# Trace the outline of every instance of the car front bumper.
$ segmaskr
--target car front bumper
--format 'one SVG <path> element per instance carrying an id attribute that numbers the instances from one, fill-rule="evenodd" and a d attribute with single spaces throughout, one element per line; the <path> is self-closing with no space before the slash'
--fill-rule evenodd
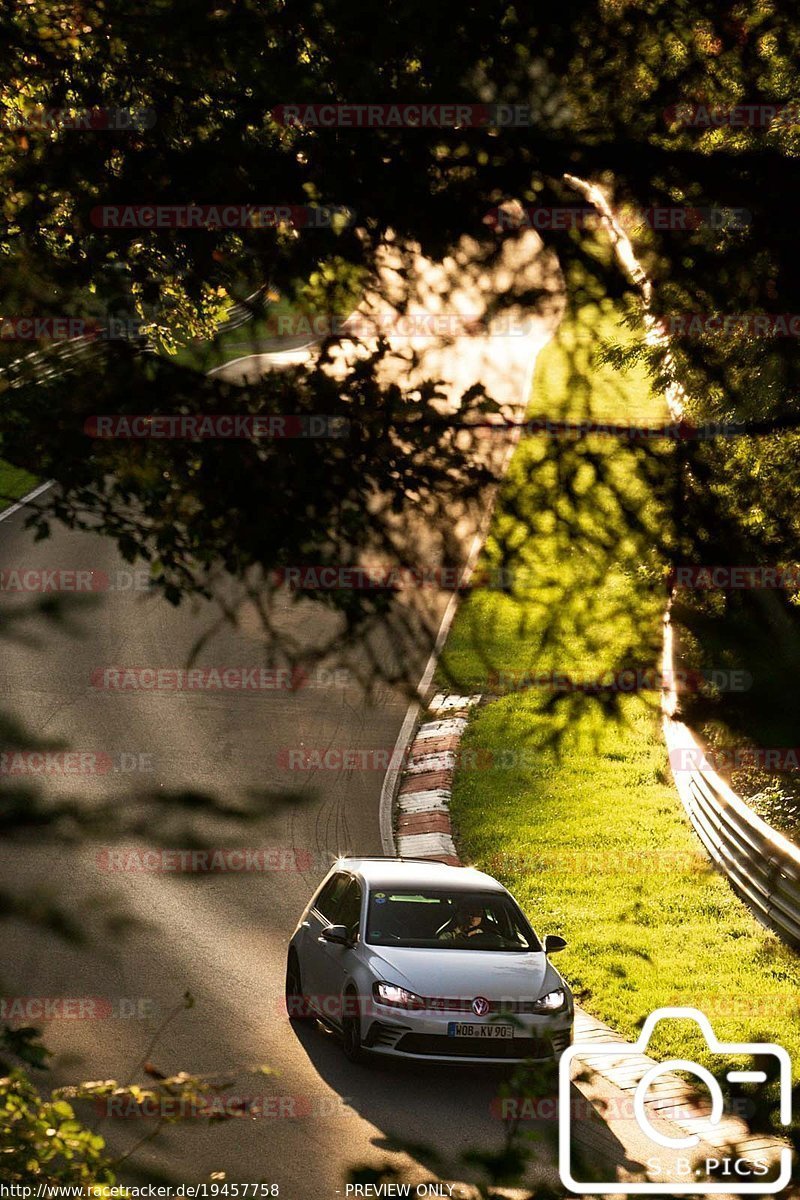
<path id="1" fill-rule="evenodd" d="M 387 1009 L 386 1015 L 375 1015 L 363 1022 L 362 1041 L 363 1047 L 377 1054 L 400 1058 L 442 1062 L 493 1063 L 498 1064 L 530 1061 L 555 1062 L 572 1041 L 574 1017 L 571 1009 L 549 1016 L 529 1014 L 516 1014 L 505 1019 L 480 1020 L 468 1014 L 451 1012 L 437 1013 Z M 454 1022 L 465 1022 L 477 1025 L 490 1025 L 496 1022 L 514 1024 L 514 1037 L 509 1039 L 482 1038 L 478 1039 L 448 1036 L 448 1026 Z"/>

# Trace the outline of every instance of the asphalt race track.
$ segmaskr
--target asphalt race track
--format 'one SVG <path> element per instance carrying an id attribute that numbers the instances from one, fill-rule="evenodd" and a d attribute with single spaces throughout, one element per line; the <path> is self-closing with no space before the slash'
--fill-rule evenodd
<path id="1" fill-rule="evenodd" d="M 101 756 L 79 775 L 6 776 L 4 789 L 31 788 L 38 803 L 65 809 L 58 822 L 30 829 L 0 847 L 3 886 L 14 895 L 38 894 L 39 916 L 46 897 L 84 932 L 79 945 L 36 924 L 14 919 L 0 923 L 0 988 L 5 996 L 99 998 L 117 1002 L 112 1014 L 38 1021 L 53 1055 L 53 1084 L 88 1078 L 144 1081 L 143 1058 L 157 1071 L 207 1073 L 223 1083 L 225 1096 L 255 1098 L 264 1114 L 217 1123 L 190 1119 L 158 1131 L 119 1172 L 126 1181 L 193 1183 L 223 1171 L 227 1180 L 276 1182 L 286 1200 L 335 1196 L 352 1164 L 390 1162 L 420 1177 L 474 1178 L 458 1157 L 469 1147 L 501 1144 L 502 1124 L 490 1109 L 501 1076 L 495 1071 L 408 1064 L 355 1068 L 347 1063 L 335 1038 L 317 1027 L 296 1032 L 283 1012 L 285 943 L 311 891 L 338 853 L 381 853 L 378 806 L 383 774 L 380 755 L 391 752 L 408 708 L 408 693 L 382 684 L 367 693 L 347 667 L 337 676 L 334 666 L 295 690 L 115 690 L 97 685 L 104 667 L 185 668 L 197 638 L 208 635 L 194 667 L 262 667 L 265 659 L 258 623 L 245 606 L 236 628 L 223 623 L 213 602 L 187 603 L 178 608 L 130 584 L 131 572 L 108 539 L 53 527 L 51 538 L 36 544 L 24 529 L 24 509 L 0 523 L 0 558 L 4 567 L 103 572 L 114 588 L 64 597 L 64 620 L 18 613 L 41 596 L 2 595 L 2 608 L 18 610 L 4 644 L 4 715 L 20 724 L 31 748 L 56 747 Z M 516 405 L 525 403 L 534 357 L 553 324 L 540 318 L 533 339 L 490 338 L 437 351 L 434 367 L 444 376 L 450 360 L 453 385 L 500 377 Z M 109 870 L 107 853 L 133 846 L 144 849 L 236 847 L 268 851 L 266 870 L 226 873 Z M 404 648 L 399 670 L 413 685 L 421 677 L 449 594 L 430 590 L 414 653 Z M 289 770 L 289 750 L 365 751 L 366 769 Z M 116 1154 L 125 1155 L 154 1129 L 154 1120 L 118 1116 L 97 1122 Z M 313 641 L 330 616 L 286 601 L 285 621 L 299 639 Z M 397 650 L 389 627 L 371 634 L 370 651 L 388 664 Z M 528 233 L 516 250 L 527 265 L 539 239 Z M 154 1034 L 176 1005 L 178 1011 L 151 1046 Z M 405 347 L 398 345 L 397 373 L 405 370 Z M 179 1007 L 186 991 L 195 998 L 193 1008 Z M 433 1162 L 425 1147 L 438 1148 L 443 1161 Z M 477 276 L 485 293 L 497 283 Z"/>

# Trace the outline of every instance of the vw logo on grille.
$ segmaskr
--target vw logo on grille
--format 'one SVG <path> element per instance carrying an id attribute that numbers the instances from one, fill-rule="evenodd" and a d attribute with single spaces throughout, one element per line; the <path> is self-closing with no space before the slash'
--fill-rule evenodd
<path id="1" fill-rule="evenodd" d="M 482 997 L 476 997 L 472 1003 L 473 1012 L 478 1016 L 483 1016 L 487 1014 L 490 1006 L 488 1000 Z"/>

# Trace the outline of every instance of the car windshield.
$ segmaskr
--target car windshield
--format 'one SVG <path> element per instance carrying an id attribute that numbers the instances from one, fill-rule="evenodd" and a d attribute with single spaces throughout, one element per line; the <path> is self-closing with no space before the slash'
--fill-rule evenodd
<path id="1" fill-rule="evenodd" d="M 376 889 L 369 894 L 366 941 L 370 944 L 422 948 L 529 952 L 541 950 L 541 945 L 514 901 L 503 893 L 469 893 L 461 891 Z"/>

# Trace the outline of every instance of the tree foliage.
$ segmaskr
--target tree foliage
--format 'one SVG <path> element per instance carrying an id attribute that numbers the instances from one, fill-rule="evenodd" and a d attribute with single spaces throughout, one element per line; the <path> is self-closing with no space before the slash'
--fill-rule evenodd
<path id="1" fill-rule="evenodd" d="M 493 239 L 487 216 L 509 197 L 539 209 L 579 201 L 563 179 L 565 172 L 607 181 L 617 202 L 637 208 L 745 209 L 744 227 L 643 228 L 638 244 L 656 283 L 656 309 L 665 313 L 800 310 L 797 276 L 788 253 L 794 236 L 785 201 L 796 185 L 795 128 L 779 118 L 768 128 L 690 128 L 669 118 L 675 104 L 790 103 L 798 34 L 790 7 L 759 2 L 726 6 L 661 3 L 507 5 L 488 20 L 482 5 L 393 3 L 370 14 L 351 0 L 330 5 L 236 2 L 220 7 L 160 1 L 143 10 L 99 2 L 78 5 L 39 0 L 3 14 L 5 135 L 0 168 L 4 216 L 1 269 L 6 312 L 96 318 L 121 310 L 138 315 L 156 343 L 167 349 L 217 330 L 232 306 L 264 286 L 295 296 L 333 262 L 370 271 L 388 234 L 440 257 L 465 234 Z M 211 559 L 236 570 L 277 564 L 300 543 L 323 561 L 343 538 L 357 548 L 385 529 L 385 511 L 369 512 L 370 498 L 386 496 L 390 512 L 410 501 L 441 513 L 476 478 L 477 460 L 453 444 L 452 421 L 438 420 L 434 379 L 428 394 L 385 393 L 377 379 L 381 350 L 336 386 L 321 369 L 297 377 L 273 374 L 248 390 L 228 388 L 131 346 L 106 342 L 45 381 L 32 363 L 9 372 L 15 386 L 4 398 L 3 437 L 9 459 L 60 480 L 61 492 L 48 503 L 61 520 L 96 512 L 127 558 L 144 552 L 172 598 L 204 576 Z M 299 411 L 346 412 L 355 422 L 351 444 L 295 448 L 191 443 L 182 446 L 99 444 L 82 431 L 87 412 L 278 411 L 291 402 Z M 792 339 L 707 337 L 674 346 L 680 372 L 701 415 L 782 420 L 794 414 L 797 360 Z M 324 228 L 98 229 L 97 206 L 141 203 L 348 205 L 358 219 Z M 281 124 L 278 106 L 295 102 L 501 103 L 526 106 L 526 124 L 451 128 L 320 128 Z M 129 109 L 145 115 L 133 129 L 37 128 L 22 116 L 39 106 L 61 112 Z M 579 229 L 544 233 L 565 264 L 579 257 L 612 294 L 625 287 L 613 268 L 589 253 Z M 9 341 L 2 349 L 8 364 L 21 356 Z M 465 398 L 464 419 L 482 398 Z"/>

